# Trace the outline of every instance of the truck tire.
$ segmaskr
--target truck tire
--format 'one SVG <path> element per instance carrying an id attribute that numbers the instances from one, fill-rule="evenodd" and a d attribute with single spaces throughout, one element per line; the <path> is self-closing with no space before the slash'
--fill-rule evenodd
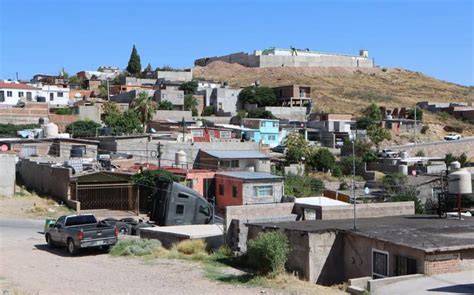
<path id="1" fill-rule="evenodd" d="M 78 248 L 76 247 L 72 238 L 69 238 L 67 241 L 67 250 L 70 255 L 74 255 L 78 253 Z"/>
<path id="2" fill-rule="evenodd" d="M 56 246 L 54 242 L 52 240 L 50 234 L 46 234 L 45 237 L 48 247 L 49 248 L 54 248 Z"/>
<path id="3" fill-rule="evenodd" d="M 115 226 L 117 229 L 119 234 L 122 235 L 131 235 L 132 232 L 131 225 L 121 222 L 117 222 L 115 225 Z"/>

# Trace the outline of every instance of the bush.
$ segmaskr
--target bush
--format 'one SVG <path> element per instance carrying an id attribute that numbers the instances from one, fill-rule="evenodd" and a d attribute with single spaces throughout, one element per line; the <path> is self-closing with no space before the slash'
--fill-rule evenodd
<path id="1" fill-rule="evenodd" d="M 174 105 L 169 101 L 167 100 L 163 100 L 159 102 L 158 105 L 157 109 L 160 110 L 172 110 L 174 109 Z"/>
<path id="2" fill-rule="evenodd" d="M 17 131 L 28 129 L 40 128 L 41 126 L 38 124 L 21 124 L 17 125 L 11 124 L 0 124 L 0 135 L 8 137 L 16 137 L 17 135 Z"/>
<path id="3" fill-rule="evenodd" d="M 420 150 L 416 152 L 415 156 L 420 157 L 425 157 L 425 154 L 423 150 Z"/>
<path id="4" fill-rule="evenodd" d="M 424 125 L 421 130 L 420 133 L 423 134 L 427 134 L 425 133 L 429 130 L 429 126 L 428 125 Z"/>
<path id="5" fill-rule="evenodd" d="M 206 244 L 204 240 L 203 240 L 197 239 L 199 240 L 184 240 L 175 245 L 176 250 L 180 253 L 187 255 L 193 255 L 202 253 L 206 253 Z"/>
<path id="6" fill-rule="evenodd" d="M 201 116 L 211 116 L 215 114 L 215 110 L 213 106 L 208 106 L 204 108 L 202 112 Z"/>
<path id="7" fill-rule="evenodd" d="M 73 113 L 73 109 L 71 108 L 57 108 L 59 109 L 54 109 L 53 112 L 58 115 L 72 115 Z"/>
<path id="8" fill-rule="evenodd" d="M 321 148 L 316 151 L 317 152 L 312 153 L 312 154 L 308 160 L 309 167 L 310 165 L 312 169 L 316 169 L 319 171 L 326 171 L 331 170 L 334 168 L 335 164 L 335 156 L 326 148 Z"/>
<path id="9" fill-rule="evenodd" d="M 101 125 L 93 121 L 89 120 L 83 120 L 85 121 L 80 120 L 82 121 L 77 121 L 72 123 L 67 126 L 66 131 L 66 132 L 71 134 L 73 138 L 74 137 L 95 137 L 97 130 Z"/>
<path id="10" fill-rule="evenodd" d="M 332 176 L 337 177 L 341 177 L 342 175 L 342 171 L 340 167 L 336 165 L 335 165 L 332 171 Z"/>
<path id="11" fill-rule="evenodd" d="M 318 195 L 323 191 L 325 187 L 323 182 L 321 180 L 313 178 L 291 174 L 286 176 L 284 184 L 285 195 L 289 196 L 293 196 L 297 198 L 304 197 L 308 197 Z"/>
<path id="12" fill-rule="evenodd" d="M 247 113 L 247 117 L 249 118 L 253 118 L 270 119 L 276 119 L 276 117 L 269 111 L 265 110 L 255 109 L 256 110 L 251 110 Z"/>
<path id="13" fill-rule="evenodd" d="M 111 250 L 110 254 L 114 256 L 141 256 L 150 255 L 161 249 L 161 244 L 158 240 L 150 239 L 135 239 L 131 240 L 127 239 L 125 240 L 121 240 L 116 243 Z"/>
<path id="14" fill-rule="evenodd" d="M 250 264 L 259 272 L 263 274 L 283 272 L 285 264 L 288 258 L 288 255 L 290 250 L 288 238 L 282 233 L 278 231 L 271 231 L 273 232 L 260 233 L 255 239 L 248 241 L 248 250 L 247 252 Z"/>

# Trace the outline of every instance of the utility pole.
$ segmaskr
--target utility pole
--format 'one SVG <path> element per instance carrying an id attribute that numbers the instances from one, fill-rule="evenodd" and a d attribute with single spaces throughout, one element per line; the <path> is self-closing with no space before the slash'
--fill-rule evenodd
<path id="1" fill-rule="evenodd" d="M 110 92 L 109 83 L 109 79 L 106 79 L 107 87 L 107 101 L 110 101 Z"/>
<path id="2" fill-rule="evenodd" d="M 352 143 L 352 154 L 353 160 L 352 183 L 352 188 L 353 206 L 353 213 L 354 217 L 353 222 L 353 227 L 355 231 L 356 229 L 356 202 L 355 183 L 355 138 L 353 138 Z"/>
<path id="3" fill-rule="evenodd" d="M 185 142 L 185 119 L 183 116 L 182 121 L 182 129 L 183 143 Z"/>
<path id="4" fill-rule="evenodd" d="M 416 147 L 417 143 L 416 140 L 416 136 L 417 120 L 417 107 L 415 103 L 414 116 L 414 144 Z"/>
<path id="5" fill-rule="evenodd" d="M 161 166 L 161 142 L 158 142 L 157 147 L 157 160 L 158 168 L 162 167 Z"/>

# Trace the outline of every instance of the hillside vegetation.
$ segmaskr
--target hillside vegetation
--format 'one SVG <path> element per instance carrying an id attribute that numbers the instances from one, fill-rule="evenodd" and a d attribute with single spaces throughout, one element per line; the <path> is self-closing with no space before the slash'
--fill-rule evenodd
<path id="1" fill-rule="evenodd" d="M 273 86 L 297 84 L 312 86 L 312 96 L 316 109 L 328 112 L 338 112 L 359 114 L 361 110 L 372 102 L 382 106 L 393 107 L 413 107 L 418 101 L 436 101 L 440 102 L 469 101 L 474 101 L 473 88 L 443 81 L 427 76 L 421 73 L 397 68 L 346 68 L 334 67 L 292 68 L 288 67 L 276 68 L 248 68 L 240 65 L 216 61 L 205 67 L 195 67 L 193 75 L 198 79 L 227 82 L 230 86 L 243 87 L 251 84 L 258 80 L 262 86 Z M 474 125 L 446 117 L 442 118 L 438 115 L 427 113 L 424 120 L 430 125 L 430 130 L 427 135 L 431 138 L 438 138 L 444 135 L 443 126 L 448 125 L 462 126 L 464 130 L 463 135 L 474 135 Z"/>

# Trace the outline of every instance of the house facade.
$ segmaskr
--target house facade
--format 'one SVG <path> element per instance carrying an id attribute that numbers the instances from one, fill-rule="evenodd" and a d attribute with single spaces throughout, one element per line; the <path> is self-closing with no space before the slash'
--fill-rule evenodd
<path id="1" fill-rule="evenodd" d="M 286 86 L 281 86 L 273 88 L 275 95 L 279 102 L 280 106 L 297 107 L 301 107 L 305 106 L 311 102 L 311 87 L 303 85 L 290 85 Z"/>
<path id="2" fill-rule="evenodd" d="M 13 81 L 0 81 L 0 105 L 15 105 L 21 101 L 25 102 L 26 101 L 36 101 L 37 97 L 41 95 L 41 88 Z"/>
<path id="3" fill-rule="evenodd" d="M 242 120 L 242 127 L 252 129 L 255 131 L 243 131 L 242 135 L 245 139 L 263 143 L 263 144 L 267 144 L 271 147 L 274 147 L 278 145 L 280 141 L 279 138 L 279 120 L 269 119 L 253 119 L 247 118 Z"/>
<path id="4" fill-rule="evenodd" d="M 217 171 L 240 170 L 263 172 L 270 172 L 270 158 L 269 156 L 257 151 L 247 150 L 227 150 L 223 151 L 209 150 L 200 150 L 196 159 L 196 167 L 202 169 L 208 169 Z"/>
<path id="5" fill-rule="evenodd" d="M 188 129 L 190 130 L 193 142 L 203 142 L 224 141 L 228 141 L 236 138 L 235 137 L 231 130 L 227 129 L 220 128 L 206 127 L 189 127 Z"/>
<path id="6" fill-rule="evenodd" d="M 219 172 L 215 174 L 216 192 L 216 204 L 219 209 L 223 209 L 227 206 L 274 203 L 280 203 L 283 195 L 283 185 L 284 177 L 273 175 L 269 173 L 254 172 L 246 171 L 230 171 L 228 172 Z"/>

